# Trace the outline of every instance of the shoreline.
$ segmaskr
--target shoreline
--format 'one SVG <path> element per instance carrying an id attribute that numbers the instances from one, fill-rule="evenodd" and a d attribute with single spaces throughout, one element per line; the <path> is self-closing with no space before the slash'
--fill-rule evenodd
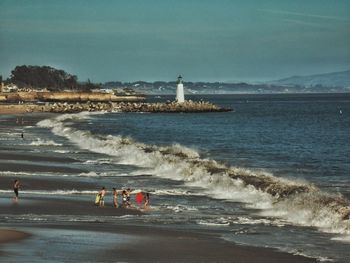
<path id="1" fill-rule="evenodd" d="M 72 190 L 72 184 L 77 191 L 95 191 L 101 186 L 90 183 L 88 179 L 57 177 L 38 177 L 29 175 L 19 177 L 26 187 L 20 193 L 20 199 L 18 204 L 12 204 L 11 199 L 13 194 L 11 189 L 0 198 L 0 210 L 9 217 L 0 226 L 5 232 L 0 232 L 0 236 L 5 233 L 4 237 L 5 247 L 0 241 L 0 259 L 7 258 L 16 260 L 17 255 L 13 255 L 11 248 L 22 250 L 20 241 L 32 235 L 33 241 L 25 242 L 26 251 L 50 251 L 50 245 L 59 250 L 66 251 L 65 242 L 56 235 L 64 230 L 73 238 L 80 240 L 86 235 L 95 237 L 91 243 L 95 246 L 89 247 L 89 242 L 85 245 L 85 239 L 76 245 L 82 250 L 71 258 L 63 258 L 61 259 L 73 262 L 92 260 L 85 255 L 98 246 L 93 258 L 92 262 L 111 262 L 116 260 L 127 262 L 164 262 L 168 261 L 175 262 L 198 262 L 275 263 L 307 263 L 316 262 L 315 259 L 298 256 L 272 248 L 257 247 L 237 244 L 223 239 L 211 230 L 183 229 L 176 226 L 153 226 L 141 223 L 136 224 L 112 218 L 138 217 L 146 213 L 136 209 L 113 208 L 110 192 L 106 198 L 106 208 L 100 208 L 93 205 L 94 195 L 79 198 L 80 195 L 69 197 L 69 196 L 57 199 L 54 195 L 26 193 L 26 190 L 35 191 L 41 191 Z M 1 190 L 6 186 L 10 187 L 11 176 L 0 177 Z M 103 245 L 106 234 L 114 236 L 115 240 L 108 246 Z M 26 155 L 19 153 L 17 157 L 14 151 L 9 155 L 2 158 L 21 159 Z M 29 216 L 28 220 L 16 222 L 15 218 Z M 58 256 L 54 253 L 42 256 L 48 259 Z M 60 162 L 65 160 L 43 157 L 50 161 Z M 47 234 L 51 239 L 50 244 L 46 244 Z M 79 221 L 71 221 L 73 216 Z M 39 255 L 31 259 L 41 259 Z M 60 218 L 51 221 L 56 215 Z M 7 154 L 1 150 L 2 155 Z M 5 250 L 10 246 L 10 251 Z M 14 228 L 19 230 L 8 230 Z"/>
<path id="2" fill-rule="evenodd" d="M 316 262 L 315 259 L 299 256 L 269 248 L 240 245 L 223 239 L 207 230 L 190 229 L 186 230 L 173 226 L 151 226 L 144 224 L 130 225 L 113 220 L 114 217 L 142 216 L 142 212 L 137 210 L 117 209 L 111 207 L 111 200 L 109 194 L 107 201 L 108 208 L 100 208 L 93 206 L 94 194 L 87 198 L 83 196 L 81 201 L 77 197 L 57 199 L 53 196 L 41 195 L 33 195 L 20 192 L 20 198 L 18 206 L 11 204 L 12 193 L 10 176 L 0 177 L 1 190 L 5 189 L 10 191 L 0 197 L 0 210 L 11 217 L 0 223 L 0 236 L 7 231 L 4 243 L 0 243 L 0 261 L 4 259 L 15 260 L 17 256 L 5 249 L 9 246 L 16 249 L 22 246 L 20 241 L 27 237 L 33 236 L 33 240 L 25 242 L 26 250 L 35 251 L 38 247 L 38 242 L 43 245 L 38 248 L 42 251 L 52 251 L 51 246 L 63 250 L 64 242 L 58 238 L 57 243 L 46 244 L 46 237 L 42 235 L 40 231 L 36 232 L 36 229 L 45 230 L 48 234 L 53 236 L 63 230 L 68 230 L 71 235 L 79 236 L 84 232 L 95 233 L 96 239 L 92 243 L 98 247 L 93 257 L 88 258 L 89 252 L 89 246 L 81 244 L 81 253 L 75 254 L 73 259 L 66 259 L 72 262 L 76 261 L 110 262 L 114 261 L 133 262 L 223 262 L 250 263 L 257 262 L 266 263 L 292 263 L 297 262 L 301 263 Z M 31 175 L 26 175 L 19 178 L 25 183 L 25 190 L 43 190 L 47 191 L 64 190 L 72 190 L 71 184 L 75 186 L 75 190 L 81 191 L 85 190 L 94 191 L 100 188 L 103 182 L 99 186 L 90 183 L 88 178 L 52 177 L 38 177 Z M 41 159 L 40 154 L 30 154 L 18 152 L 14 149 L 0 150 L 1 160 L 30 160 L 35 161 Z M 16 222 L 11 220 L 23 215 L 53 218 L 58 215 L 63 218 L 49 222 L 30 220 Z M 113 233 L 122 240 L 121 244 L 117 242 L 108 247 L 103 246 L 104 235 L 108 233 Z M 77 161 L 69 158 L 59 158 L 42 155 L 42 160 L 51 163 L 65 163 Z M 58 255 L 54 254 L 37 256 L 30 258 L 42 260 L 41 256 L 49 260 Z M 82 219 L 91 218 L 88 222 L 81 221 L 75 222 L 70 220 L 70 216 L 75 216 Z M 108 221 L 93 221 L 93 217 L 99 220 L 99 216 L 108 217 Z M 38 167 L 34 165 L 27 169 L 34 173 L 38 172 Z M 51 171 L 55 172 L 56 168 L 51 166 Z M 20 230 L 9 230 L 16 227 Z M 136 242 L 130 243 L 130 239 Z"/>
<path id="3" fill-rule="evenodd" d="M 9 231 L 14 238 L 17 232 L 22 239 L 13 239 L 10 241 L 18 241 L 9 246 L 15 247 L 22 246 L 18 242 L 27 237 L 32 236 L 36 242 L 25 242 L 26 249 L 30 251 L 50 251 L 50 246 L 55 246 L 58 251 L 65 249 L 65 245 L 56 233 L 63 232 L 72 236 L 76 241 L 75 245 L 79 246 L 83 245 L 81 253 L 66 255 L 62 260 L 74 261 L 109 262 L 119 261 L 126 262 L 222 262 L 249 263 L 308 263 L 317 262 L 316 259 L 297 255 L 294 255 L 271 248 L 254 247 L 236 244 L 222 239 L 218 236 L 207 232 L 201 233 L 194 230 L 166 229 L 159 227 L 152 227 L 136 225 L 112 225 L 97 223 L 75 223 L 71 224 L 30 224 L 19 226 L 26 232 L 16 231 Z M 33 259 L 40 259 L 44 258 L 48 260 L 58 258 L 55 254 L 43 252 L 43 255 L 36 255 Z M 106 234 L 111 241 L 102 246 L 94 247 L 94 244 L 89 244 L 89 236 L 93 236 L 93 243 L 99 244 L 99 241 L 106 239 Z M 7 255 L 5 248 L 0 254 L 0 258 Z M 88 240 L 81 240 L 81 235 L 87 236 Z M 50 244 L 43 242 L 45 240 L 50 240 Z M 94 252 L 92 261 L 90 253 Z M 41 231 L 36 231 L 39 227 Z M 40 246 L 37 246 L 39 240 Z"/>

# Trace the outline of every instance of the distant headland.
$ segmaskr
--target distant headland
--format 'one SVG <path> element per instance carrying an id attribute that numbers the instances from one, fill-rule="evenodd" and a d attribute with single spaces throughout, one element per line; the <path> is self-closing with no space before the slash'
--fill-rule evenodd
<path id="1" fill-rule="evenodd" d="M 32 112 L 44 112 L 67 113 L 86 111 L 104 111 L 111 112 L 115 111 L 130 112 L 174 113 L 179 112 L 218 112 L 231 111 L 232 109 L 223 108 L 208 102 L 198 101 L 197 102 L 184 99 L 182 81 L 178 82 L 177 93 L 181 93 L 176 95 L 177 100 L 173 101 L 167 101 L 163 103 L 148 103 L 144 94 L 136 92 L 129 87 L 118 86 L 106 89 L 101 84 L 93 83 L 89 80 L 86 82 L 79 82 L 76 76 L 54 68 L 46 66 L 29 66 L 23 65 L 15 68 L 9 78 L 3 81 L 1 76 L 0 103 L 0 113 L 6 114 Z"/>

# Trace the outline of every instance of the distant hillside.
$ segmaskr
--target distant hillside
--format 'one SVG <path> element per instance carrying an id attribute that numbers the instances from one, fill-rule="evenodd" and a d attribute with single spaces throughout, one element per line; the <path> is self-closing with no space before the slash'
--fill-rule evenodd
<path id="1" fill-rule="evenodd" d="M 320 84 L 305 86 L 301 84 L 289 84 L 290 82 L 283 83 L 263 84 L 232 83 L 221 83 L 217 82 L 213 83 L 205 82 L 184 82 L 185 94 L 257 94 L 280 93 L 309 93 L 350 92 L 350 85 L 346 87 L 332 85 L 324 86 Z M 150 95 L 168 95 L 176 93 L 176 82 L 162 82 L 164 81 L 150 82 L 139 81 L 130 83 L 114 82 L 109 82 L 104 84 L 102 88 L 120 90 L 131 89 L 139 93 Z"/>
<path id="2" fill-rule="evenodd" d="M 203 82 L 184 82 L 185 92 L 187 94 L 239 94 L 246 93 L 250 94 L 279 93 L 333 93 L 350 92 L 350 70 L 348 71 L 306 76 L 296 76 L 288 78 L 260 84 L 237 83 Z M 140 81 L 128 83 L 116 81 L 114 82 L 108 82 L 103 85 L 104 88 L 111 89 L 132 89 L 137 92 L 145 94 L 156 95 L 175 94 L 176 90 L 176 82 L 168 82 L 162 81 L 150 82 Z"/>
<path id="3" fill-rule="evenodd" d="M 317 87 L 338 88 L 350 88 L 350 70 L 347 71 L 330 73 L 313 75 L 307 76 L 295 76 L 271 82 L 271 83 L 276 85 L 291 86 L 298 86 L 310 89 Z"/>
<path id="4" fill-rule="evenodd" d="M 284 87 L 273 85 L 267 84 L 257 85 L 253 85 L 245 83 L 221 83 L 217 82 L 213 83 L 205 82 L 184 82 L 185 92 L 187 94 L 228 94 L 251 93 L 281 93 L 286 91 Z M 132 89 L 139 93 L 153 95 L 166 95 L 175 94 L 176 90 L 176 82 L 166 82 L 162 81 L 150 82 L 138 81 L 130 83 L 114 82 L 108 82 L 103 85 L 103 88 L 110 89 Z"/>

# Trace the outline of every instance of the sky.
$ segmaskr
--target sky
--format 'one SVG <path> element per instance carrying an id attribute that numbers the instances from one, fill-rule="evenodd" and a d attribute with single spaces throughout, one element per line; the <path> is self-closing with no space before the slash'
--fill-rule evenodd
<path id="1" fill-rule="evenodd" d="M 350 70 L 350 0 L 126 0 L 0 0 L 0 74 L 6 79 L 17 65 L 48 65 L 76 75 L 81 82 L 89 79 L 94 82 L 119 81 L 156 80 L 173 81 L 181 73 L 186 81 L 217 81 L 230 82 L 243 81 L 252 82 L 278 79 L 295 75 L 305 75 Z"/>

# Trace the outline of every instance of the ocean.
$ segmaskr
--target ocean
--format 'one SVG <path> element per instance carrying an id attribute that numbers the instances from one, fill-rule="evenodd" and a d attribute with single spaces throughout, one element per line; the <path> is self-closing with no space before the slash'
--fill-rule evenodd
<path id="1" fill-rule="evenodd" d="M 27 214 L 15 215 L 8 214 L 0 218 L 0 223 L 53 222 L 106 222 L 119 225 L 130 224 L 210 232 L 218 235 L 223 239 L 240 244 L 261 247 L 269 247 L 293 254 L 315 258 L 321 261 L 350 262 L 350 160 L 350 94 L 281 94 L 277 95 L 223 95 L 191 96 L 186 99 L 209 101 L 224 107 L 234 108 L 233 112 L 211 113 L 86 113 L 55 115 L 49 113 L 45 118 L 39 114 L 33 114 L 29 123 L 25 118 L 23 125 L 13 125 L 11 132 L 7 127 L 10 115 L 0 116 L 1 150 L 14 149 L 18 152 L 41 154 L 49 157 L 74 159 L 79 161 L 56 164 L 56 172 L 39 171 L 34 174 L 40 178 L 69 178 L 71 186 L 65 189 L 43 190 L 22 189 L 22 196 L 43 198 L 48 197 L 63 200 L 79 199 L 93 202 L 95 193 L 103 185 L 110 191 L 114 186 L 118 189 L 131 188 L 134 193 L 141 191 L 150 192 L 151 210 L 142 215 L 116 217 L 108 215 L 99 216 Z M 29 172 L 20 169 L 26 165 L 46 165 L 36 159 L 28 161 L 14 160 L 19 168 L 15 171 L 1 170 L 2 177 L 27 177 Z M 147 101 L 164 101 L 174 99 L 169 96 L 150 96 Z M 11 191 L 1 186 L 0 193 L 0 203 Z M 96 189 L 76 187 L 81 183 L 96 185 Z M 60 166 L 72 169 L 70 173 L 60 172 Z M 112 203 L 111 194 L 106 197 L 106 203 Z M 18 139 L 23 131 L 25 140 Z M 73 172 L 82 168 L 85 172 Z"/>

